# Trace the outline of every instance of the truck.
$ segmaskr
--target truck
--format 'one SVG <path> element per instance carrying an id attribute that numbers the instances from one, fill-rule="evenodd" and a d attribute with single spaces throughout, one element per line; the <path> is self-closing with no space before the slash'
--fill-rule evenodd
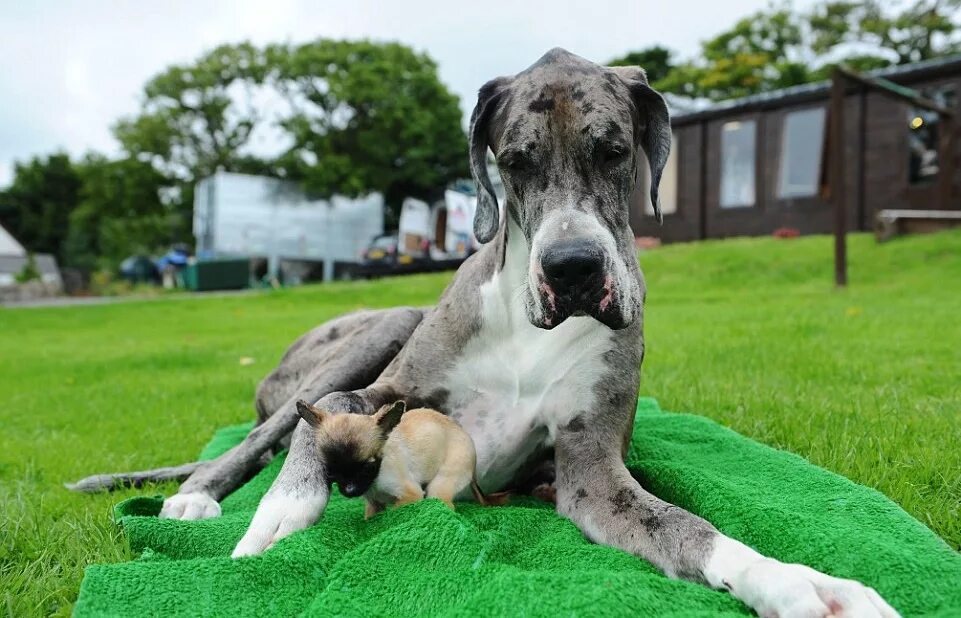
<path id="1" fill-rule="evenodd" d="M 277 277 L 283 265 L 293 273 L 304 272 L 313 265 L 322 264 L 323 280 L 332 280 L 337 271 L 349 272 L 359 264 L 360 257 L 371 239 L 384 232 L 384 200 L 382 194 L 375 192 L 356 198 L 335 195 L 325 200 L 311 199 L 294 183 L 274 178 L 226 172 L 219 172 L 200 181 L 195 188 L 193 230 L 196 241 L 196 254 L 200 260 L 224 257 L 265 258 L 269 277 Z"/>

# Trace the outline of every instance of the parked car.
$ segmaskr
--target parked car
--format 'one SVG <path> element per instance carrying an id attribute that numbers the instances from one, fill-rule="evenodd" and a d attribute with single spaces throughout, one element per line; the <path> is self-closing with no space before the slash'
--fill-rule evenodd
<path id="1" fill-rule="evenodd" d="M 397 234 L 383 234 L 375 237 L 364 251 L 362 256 L 364 265 L 385 265 L 395 263 L 395 259 L 397 254 L 398 238 Z"/>
<path id="2" fill-rule="evenodd" d="M 161 279 L 160 272 L 151 258 L 144 255 L 132 255 L 123 260 L 120 265 L 119 270 L 121 277 L 131 283 L 144 283 L 159 284 Z"/>
<path id="3" fill-rule="evenodd" d="M 407 266 L 424 258 L 406 253 L 399 250 L 399 239 L 397 233 L 376 236 L 363 254 L 363 265 L 368 266 Z M 426 246 L 423 253 L 427 255 Z"/>

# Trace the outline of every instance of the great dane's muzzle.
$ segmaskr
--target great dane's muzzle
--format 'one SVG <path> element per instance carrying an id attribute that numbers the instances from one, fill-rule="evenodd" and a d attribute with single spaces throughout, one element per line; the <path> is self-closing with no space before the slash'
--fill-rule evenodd
<path id="1" fill-rule="evenodd" d="M 570 316 L 589 315 L 612 328 L 624 327 L 622 314 L 617 304 L 613 286 L 614 279 L 608 270 L 604 249 L 597 243 L 587 239 L 574 238 L 554 241 L 541 251 L 538 290 L 542 296 L 542 305 L 545 311 L 545 326 L 550 328 L 559 324 Z"/>

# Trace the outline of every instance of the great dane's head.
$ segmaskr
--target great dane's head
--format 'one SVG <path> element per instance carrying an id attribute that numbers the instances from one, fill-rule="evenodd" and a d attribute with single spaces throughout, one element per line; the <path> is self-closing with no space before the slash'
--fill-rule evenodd
<path id="1" fill-rule="evenodd" d="M 533 325 L 550 330 L 572 315 L 590 315 L 614 329 L 626 327 L 640 315 L 643 293 L 628 216 L 630 197 L 635 184 L 639 149 L 648 157 L 651 174 L 651 199 L 660 220 L 656 189 L 670 149 L 670 126 L 667 108 L 661 96 L 651 89 L 641 67 L 604 68 L 561 49 L 553 49 L 521 74 L 492 80 L 481 88 L 470 126 L 470 157 L 472 174 L 478 186 L 478 204 L 474 223 L 475 235 L 481 243 L 491 241 L 501 229 L 506 235 L 508 226 L 499 220 L 499 209 L 486 166 L 487 149 L 492 149 L 506 188 L 507 212 L 525 236 L 530 253 L 525 294 L 528 318 Z"/>

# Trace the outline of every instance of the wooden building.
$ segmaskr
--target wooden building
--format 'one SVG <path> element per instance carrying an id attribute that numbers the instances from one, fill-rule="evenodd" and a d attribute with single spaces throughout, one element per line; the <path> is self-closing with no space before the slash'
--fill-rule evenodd
<path id="1" fill-rule="evenodd" d="M 831 203 L 818 195 L 830 93 L 830 82 L 818 82 L 724 102 L 696 111 L 672 116 L 673 148 L 660 186 L 663 225 L 656 224 L 646 190 L 635 191 L 630 221 L 637 236 L 655 236 L 667 242 L 740 236 L 769 235 L 780 228 L 793 228 L 802 234 L 831 233 L 833 220 Z M 884 209 L 937 209 L 939 122 L 937 114 L 918 109 L 875 91 L 849 94 L 846 98 L 844 116 L 847 219 L 849 231 L 872 230 L 877 212 Z M 961 55 L 873 71 L 869 74 L 910 88 L 955 111 L 955 127 L 961 126 Z M 954 188 L 950 208 L 961 209 L 961 135 L 954 136 Z M 646 160 L 639 165 L 646 174 Z"/>

